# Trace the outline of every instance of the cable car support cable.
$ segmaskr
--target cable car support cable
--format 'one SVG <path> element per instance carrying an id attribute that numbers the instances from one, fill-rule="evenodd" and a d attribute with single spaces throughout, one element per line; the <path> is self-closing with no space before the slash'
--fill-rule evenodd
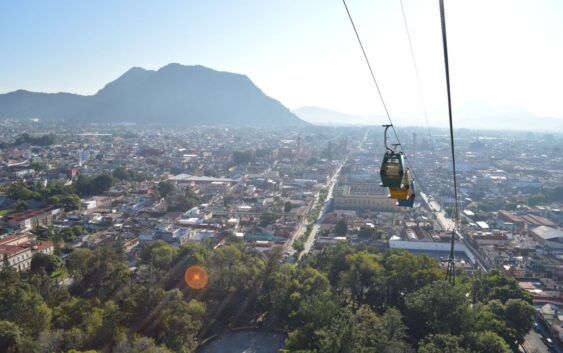
<path id="1" fill-rule="evenodd" d="M 419 96 L 421 101 L 423 112 L 424 117 L 426 122 L 427 130 L 430 140 L 431 149 L 434 155 L 436 155 L 434 146 L 433 139 L 430 128 L 426 106 L 421 84 L 420 77 L 417 65 L 412 42 L 408 25 L 406 14 L 403 3 L 403 0 L 400 0 L 400 2 L 404 23 L 409 45 L 413 67 L 415 72 L 418 90 Z"/>
<path id="2" fill-rule="evenodd" d="M 452 231 L 450 255 L 449 256 L 446 278 L 450 283 L 455 284 L 455 249 L 454 249 L 456 229 L 458 227 L 459 219 L 459 204 L 456 172 L 455 151 L 452 112 L 449 64 L 447 42 L 447 36 L 444 5 L 444 0 L 439 0 L 443 47 L 446 83 L 447 90 L 448 110 L 449 121 L 450 139 L 452 159 L 454 190 L 454 226 Z"/>
<path id="3" fill-rule="evenodd" d="M 404 147 L 401 143 L 399 137 L 389 113 L 387 106 L 384 99 L 379 85 L 377 81 L 373 70 L 362 42 L 352 17 L 346 2 L 346 0 L 342 0 L 347 13 L 349 19 L 360 47 L 371 76 L 377 90 L 380 99 L 384 109 L 386 115 L 389 121 L 389 124 L 397 141 L 398 146 L 400 146 L 404 154 L 404 157 L 410 168 L 413 169 L 411 164 L 404 150 Z M 386 127 L 386 125 L 383 126 Z M 414 170 L 413 173 L 414 176 Z"/>

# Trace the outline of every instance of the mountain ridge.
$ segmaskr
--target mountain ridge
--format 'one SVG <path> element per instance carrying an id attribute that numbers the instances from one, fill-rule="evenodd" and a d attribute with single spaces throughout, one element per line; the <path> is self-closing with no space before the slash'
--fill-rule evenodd
<path id="1" fill-rule="evenodd" d="M 66 92 L 46 93 L 21 90 L 0 94 L 0 118 L 60 120 L 105 122 L 166 123 L 193 125 L 298 126 L 308 125 L 278 101 L 268 96 L 245 75 L 236 73 L 217 71 L 201 65 L 188 66 L 172 63 L 155 70 L 133 67 L 114 80 L 108 83 L 93 95 L 80 95 Z"/>
<path id="2" fill-rule="evenodd" d="M 563 119 L 559 118 L 538 116 L 522 108 L 506 106 L 497 106 L 481 102 L 471 102 L 453 110 L 454 128 L 461 128 L 491 130 L 505 130 L 547 132 L 555 131 L 563 132 Z M 387 118 L 381 115 L 356 115 L 333 111 L 325 108 L 310 106 L 303 106 L 292 111 L 302 119 L 313 124 L 337 126 L 374 126 L 388 123 Z M 393 122 L 399 126 L 427 126 L 422 113 L 403 113 L 401 114 L 393 114 Z M 447 112 L 428 112 L 429 126 L 443 128 L 448 126 Z"/>

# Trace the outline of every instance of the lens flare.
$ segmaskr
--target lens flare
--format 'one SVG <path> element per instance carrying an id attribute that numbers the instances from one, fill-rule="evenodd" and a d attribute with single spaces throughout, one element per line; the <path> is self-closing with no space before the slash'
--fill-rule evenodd
<path id="1" fill-rule="evenodd" d="M 207 285 L 208 281 L 208 275 L 206 271 L 202 267 L 195 265 L 188 267 L 184 274 L 184 278 L 185 282 L 190 288 L 197 289 L 202 289 Z"/>

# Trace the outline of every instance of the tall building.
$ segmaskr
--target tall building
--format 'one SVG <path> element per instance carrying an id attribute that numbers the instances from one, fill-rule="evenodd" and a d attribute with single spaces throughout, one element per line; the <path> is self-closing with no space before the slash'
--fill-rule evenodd
<path id="1" fill-rule="evenodd" d="M 76 153 L 77 153 L 77 158 L 79 166 L 81 166 L 90 159 L 90 150 L 78 149 Z"/>

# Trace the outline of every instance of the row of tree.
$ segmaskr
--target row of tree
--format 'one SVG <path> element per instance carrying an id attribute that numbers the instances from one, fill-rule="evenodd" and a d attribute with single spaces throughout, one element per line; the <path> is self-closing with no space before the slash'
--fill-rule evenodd
<path id="1" fill-rule="evenodd" d="M 20 181 L 3 186 L 2 189 L 8 197 L 16 202 L 16 210 L 22 210 L 27 209 L 29 200 L 39 201 L 51 205 L 57 205 L 64 206 L 66 212 L 80 208 L 80 196 L 100 195 L 107 191 L 115 184 L 116 180 L 120 180 L 141 181 L 151 179 L 146 174 L 133 171 L 122 167 L 118 167 L 111 173 L 103 173 L 96 175 L 79 175 L 72 185 L 61 179 L 50 179 L 47 184 L 37 183 L 30 185 Z"/>
<path id="2" fill-rule="evenodd" d="M 68 211 L 80 208 L 80 198 L 77 194 L 75 188 L 62 180 L 50 179 L 46 185 L 39 183 L 31 185 L 26 184 L 21 181 L 3 186 L 2 189 L 8 197 L 16 202 L 16 206 L 19 210 L 26 209 L 29 201 L 36 201 L 51 205 L 59 205 L 64 207 Z"/>
<path id="3" fill-rule="evenodd" d="M 145 173 L 136 171 L 137 170 L 126 168 L 121 166 L 113 169 L 112 175 L 115 179 L 123 181 L 136 181 L 138 182 L 147 180 L 151 180 L 152 178 L 151 176 Z"/>
<path id="4" fill-rule="evenodd" d="M 165 198 L 168 211 L 179 212 L 184 212 L 198 205 L 200 200 L 198 195 L 188 186 L 183 190 L 178 190 L 175 184 L 169 181 L 161 181 L 157 186 L 157 190 L 161 197 Z"/>
<path id="5" fill-rule="evenodd" d="M 303 266 L 283 265 L 265 286 L 264 304 L 272 309 L 278 319 L 278 324 L 289 332 L 287 352 L 411 352 L 417 350 L 424 353 L 451 352 L 467 353 L 490 352 L 507 353 L 517 349 L 532 325 L 533 309 L 530 296 L 521 290 L 514 280 L 506 278 L 497 271 L 480 274 L 473 278 L 464 277 L 454 286 L 444 281 L 444 274 L 435 261 L 425 256 L 414 256 L 408 252 L 396 251 L 379 254 L 340 245 L 308 259 Z"/>
<path id="6" fill-rule="evenodd" d="M 34 136 L 27 133 L 24 133 L 19 136 L 16 139 L 13 143 L 11 143 L 0 141 L 0 149 L 4 149 L 12 147 L 16 147 L 25 144 L 29 144 L 35 146 L 47 146 L 55 144 L 58 140 L 54 134 L 49 134 L 37 136 Z"/>
<path id="7" fill-rule="evenodd" d="M 433 259 L 400 251 L 375 253 L 370 250 L 341 245 L 328 249 L 297 264 L 282 264 L 280 251 L 264 256 L 239 242 L 213 249 L 212 244 L 188 244 L 177 248 L 158 240 L 146 245 L 140 253 L 136 271 L 129 271 L 120 242 L 104 244 L 95 250 L 77 249 L 67 259 L 66 268 L 72 279 L 71 286 L 61 286 L 47 274 L 57 262 L 50 258 L 34 259 L 34 271 L 20 275 L 4 267 L 0 275 L 0 344 L 14 352 L 66 352 L 72 349 L 84 351 L 137 353 L 146 352 L 194 352 L 199 339 L 221 332 L 227 327 L 245 325 L 265 316 L 264 321 L 288 332 L 285 352 L 406 352 L 507 353 L 516 348 L 531 327 L 533 309 L 528 295 L 512 280 L 495 271 L 479 274 L 473 278 L 461 276 L 456 286 L 443 281 L 444 273 Z M 192 291 L 184 283 L 183 276 L 185 269 L 194 264 L 204 267 L 210 276 L 207 288 Z"/>

